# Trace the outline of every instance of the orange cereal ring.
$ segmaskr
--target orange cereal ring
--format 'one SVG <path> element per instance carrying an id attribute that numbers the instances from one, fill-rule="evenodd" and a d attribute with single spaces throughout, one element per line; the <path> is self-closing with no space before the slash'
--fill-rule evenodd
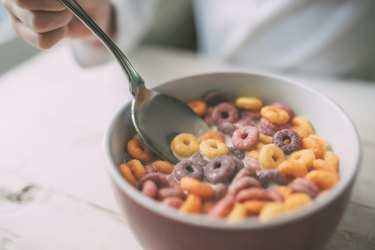
<path id="1" fill-rule="evenodd" d="M 298 161 L 299 162 L 306 166 L 306 168 L 310 169 L 316 157 L 313 151 L 309 149 L 304 149 L 302 150 L 296 151 L 291 154 L 288 158 L 288 160 Z"/>
<path id="2" fill-rule="evenodd" d="M 199 116 L 201 117 L 205 115 L 207 111 L 207 106 L 205 102 L 201 100 L 196 100 L 188 102 L 188 104 L 193 111 Z"/>
<path id="3" fill-rule="evenodd" d="M 291 121 L 292 126 L 291 129 L 295 131 L 299 134 L 301 138 L 304 138 L 312 134 L 313 134 L 314 131 L 309 119 L 303 116 L 295 116 Z"/>
<path id="4" fill-rule="evenodd" d="M 323 170 L 311 170 L 305 177 L 305 178 L 311 181 L 315 184 L 321 189 L 326 190 L 331 188 L 336 184 L 338 180 L 338 176 L 335 174 L 331 172 Z"/>
<path id="5" fill-rule="evenodd" d="M 240 203 L 236 203 L 230 212 L 227 218 L 229 223 L 236 223 L 240 222 L 247 217 L 247 211 L 246 207 L 242 204 Z"/>
<path id="6" fill-rule="evenodd" d="M 215 139 L 221 142 L 225 143 L 225 136 L 221 133 L 217 131 L 208 131 L 199 138 L 198 141 L 200 143 L 205 140 L 210 139 Z"/>
<path id="7" fill-rule="evenodd" d="M 338 171 L 339 163 L 339 159 L 337 155 L 333 152 L 331 151 L 327 151 L 324 155 L 324 160 L 322 159 L 316 159 L 313 163 L 313 168 L 319 170 L 317 169 L 329 171 L 335 173 L 339 172 Z"/>
<path id="8" fill-rule="evenodd" d="M 308 195 L 304 193 L 293 193 L 286 198 L 284 202 L 284 206 L 288 211 L 292 211 L 307 205 L 311 203 L 312 201 L 309 195 Z"/>
<path id="9" fill-rule="evenodd" d="M 276 168 L 279 164 L 285 160 L 285 155 L 282 149 L 281 149 L 277 146 L 274 144 L 268 144 L 264 146 L 263 146 L 259 153 L 259 161 L 263 167 L 268 169 L 271 168 Z"/>
<path id="10" fill-rule="evenodd" d="M 124 163 L 119 166 L 119 170 L 121 174 L 131 185 L 135 187 L 137 186 L 137 182 L 134 176 L 129 167 L 129 166 Z"/>
<path id="11" fill-rule="evenodd" d="M 181 212 L 194 213 L 198 214 L 201 213 L 202 207 L 202 202 L 200 197 L 193 194 L 189 194 L 184 202 L 180 207 L 180 210 Z"/>
<path id="12" fill-rule="evenodd" d="M 200 143 L 199 148 L 203 155 L 211 159 L 218 157 L 216 156 L 224 155 L 228 154 L 229 150 L 225 143 L 219 141 L 214 139 L 208 139 Z"/>
<path id="13" fill-rule="evenodd" d="M 137 181 L 139 181 L 147 172 L 146 168 L 143 165 L 139 160 L 135 159 L 128 161 L 127 163 Z"/>
<path id="14" fill-rule="evenodd" d="M 176 136 L 175 136 L 171 143 L 171 145 L 172 149 L 177 156 L 184 157 L 188 157 L 192 155 L 197 151 L 199 150 L 199 143 L 195 137 L 194 135 L 186 133 L 182 133 Z"/>
<path id="15" fill-rule="evenodd" d="M 295 178 L 302 177 L 303 177 L 307 174 L 308 170 L 307 170 L 306 166 L 299 162 L 297 161 L 287 160 L 283 162 L 276 168 L 279 170 L 279 171 L 287 176 Z"/>
<path id="16" fill-rule="evenodd" d="M 289 114 L 284 110 L 280 108 L 272 106 L 264 106 L 261 110 L 260 112 L 262 117 L 271 122 L 278 125 L 283 125 L 287 123 L 289 119 Z"/>
<path id="17" fill-rule="evenodd" d="M 284 197 L 284 199 L 293 193 L 293 191 L 290 187 L 286 186 L 277 186 L 274 188 L 272 189 L 274 190 L 280 194 Z"/>
<path id="18" fill-rule="evenodd" d="M 286 213 L 286 210 L 284 204 L 279 202 L 270 202 L 272 203 L 267 203 L 261 210 L 259 214 L 259 220 L 262 222 L 266 222 L 276 218 Z"/>
<path id="19" fill-rule="evenodd" d="M 248 157 L 251 158 L 258 160 L 259 160 L 259 151 L 255 150 L 252 150 L 248 152 Z"/>
<path id="20" fill-rule="evenodd" d="M 134 138 L 128 141 L 127 146 L 127 150 L 130 155 L 134 158 L 140 160 L 144 162 L 146 162 L 152 159 L 153 155 L 152 151 L 148 148 L 147 147 L 138 137 L 134 137 Z"/>
<path id="21" fill-rule="evenodd" d="M 260 110 L 263 105 L 262 101 L 258 98 L 254 97 L 237 97 L 235 101 L 235 106 L 241 109 L 254 110 Z"/>
<path id="22" fill-rule="evenodd" d="M 262 133 L 260 133 L 259 138 L 259 142 L 263 143 L 264 144 L 271 144 L 273 139 L 272 136 L 269 136 Z"/>
<path id="23" fill-rule="evenodd" d="M 204 201 L 203 206 L 203 212 L 207 214 L 211 210 L 213 206 L 213 202 L 211 201 Z"/>
<path id="24" fill-rule="evenodd" d="M 172 173 L 174 169 L 174 165 L 171 163 L 167 161 L 158 160 L 151 163 L 152 168 L 153 168 L 159 172 L 164 174 L 168 174 Z"/>
<path id="25" fill-rule="evenodd" d="M 197 196 L 204 198 L 209 198 L 213 196 L 215 192 L 213 188 L 210 186 L 194 178 L 187 176 L 184 177 L 180 179 L 180 184 L 182 189 L 188 191 L 188 192 L 196 195 Z"/>
<path id="26" fill-rule="evenodd" d="M 245 206 L 248 215 L 254 215 L 259 214 L 263 207 L 268 203 L 269 203 L 268 201 L 260 200 L 250 200 L 243 203 L 244 207 Z"/>
<path id="27" fill-rule="evenodd" d="M 306 149 L 311 149 L 314 153 L 317 159 L 321 159 L 323 158 L 326 151 L 326 144 L 324 140 L 320 137 L 316 135 L 312 134 L 302 140 L 302 147 Z"/>

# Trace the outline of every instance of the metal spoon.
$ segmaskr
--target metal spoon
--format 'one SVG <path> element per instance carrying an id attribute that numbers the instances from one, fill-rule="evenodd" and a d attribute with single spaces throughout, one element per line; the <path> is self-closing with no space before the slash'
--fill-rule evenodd
<path id="1" fill-rule="evenodd" d="M 156 154 L 163 159 L 176 163 L 178 160 L 171 151 L 170 142 L 176 134 L 183 132 L 198 135 L 208 130 L 207 125 L 183 102 L 175 97 L 157 92 L 146 88 L 143 80 L 120 49 L 115 44 L 88 15 L 80 5 L 74 0 L 58 0 L 68 9 L 85 25 L 89 28 L 118 61 L 128 79 L 130 91 L 134 97 L 132 101 L 131 110 L 133 123 L 135 128 L 146 144 Z"/>

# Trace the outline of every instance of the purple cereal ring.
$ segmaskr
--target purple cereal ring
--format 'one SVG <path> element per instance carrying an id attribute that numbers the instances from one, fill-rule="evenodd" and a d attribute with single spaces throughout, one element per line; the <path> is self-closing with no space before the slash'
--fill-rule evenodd
<path id="1" fill-rule="evenodd" d="M 221 155 L 210 161 L 208 165 L 204 168 L 205 173 L 205 177 L 208 182 L 215 184 L 220 182 L 223 183 L 230 180 L 233 176 L 235 172 L 236 168 L 234 160 L 230 156 L 226 155 Z"/>
<path id="2" fill-rule="evenodd" d="M 141 192 L 145 195 L 153 199 L 156 198 L 158 190 L 158 188 L 156 184 L 153 180 L 147 180 L 143 183 Z"/>
<path id="3" fill-rule="evenodd" d="M 209 108 L 203 118 L 204 122 L 208 125 L 207 126 L 211 127 L 213 124 L 212 109 L 212 107 L 210 110 Z"/>
<path id="4" fill-rule="evenodd" d="M 272 103 L 271 106 L 277 107 L 282 109 L 287 112 L 291 120 L 291 118 L 292 118 L 294 114 L 293 115 L 293 111 L 287 104 L 280 102 L 274 102 L 276 103 Z"/>
<path id="5" fill-rule="evenodd" d="M 230 154 L 237 158 L 237 159 L 242 160 L 245 158 L 246 154 L 244 151 L 235 147 L 229 147 Z"/>
<path id="6" fill-rule="evenodd" d="M 261 188 L 254 187 L 252 188 L 244 189 L 239 191 L 235 197 L 235 201 L 240 202 L 244 202 L 250 200 L 259 200 L 272 201 L 273 199 L 273 197 L 269 195 L 268 191 L 265 190 Z"/>
<path id="7" fill-rule="evenodd" d="M 159 200 L 163 200 L 169 197 L 178 197 L 182 199 L 185 199 L 186 196 L 184 192 L 181 188 L 162 188 L 158 190 L 157 191 L 157 197 Z"/>
<path id="8" fill-rule="evenodd" d="M 226 195 L 212 206 L 213 207 L 209 210 L 208 215 L 216 217 L 224 217 L 228 215 L 231 209 L 234 205 L 235 199 L 233 195 Z"/>
<path id="9" fill-rule="evenodd" d="M 240 191 L 246 189 L 256 187 L 261 187 L 259 181 L 257 180 L 253 177 L 247 176 L 245 176 L 231 183 L 228 189 L 228 193 L 235 195 Z"/>
<path id="10" fill-rule="evenodd" d="M 208 161 L 204 159 L 204 158 L 201 152 L 199 151 L 198 151 L 192 155 L 191 160 L 195 166 L 196 163 L 196 165 L 200 165 L 202 167 L 206 166 L 208 163 Z"/>
<path id="11" fill-rule="evenodd" d="M 243 119 L 247 119 L 251 120 L 255 122 L 259 121 L 259 120 L 261 117 L 260 111 L 244 110 L 242 110 L 241 113 L 241 118 Z"/>
<path id="12" fill-rule="evenodd" d="M 234 174 L 238 173 L 240 170 L 244 168 L 244 164 L 243 161 L 233 156 L 232 157 L 232 158 L 235 163 L 235 170 Z"/>
<path id="13" fill-rule="evenodd" d="M 186 176 L 189 176 L 194 178 L 198 180 L 203 180 L 204 176 L 204 174 L 203 167 L 197 164 L 190 160 L 183 160 L 176 164 L 174 169 L 173 174 L 178 181 L 182 178 Z"/>
<path id="14" fill-rule="evenodd" d="M 156 185 L 158 189 L 160 188 L 169 187 L 169 183 L 163 174 L 157 173 L 149 173 L 142 177 L 143 178 L 139 181 L 138 186 L 138 187 L 141 191 L 144 183 L 149 180 L 153 181 Z"/>
<path id="15" fill-rule="evenodd" d="M 225 134 L 232 136 L 232 135 L 236 129 L 236 128 L 233 123 L 227 122 L 223 122 L 217 125 L 218 131 L 219 131 Z"/>
<path id="16" fill-rule="evenodd" d="M 239 119 L 239 112 L 235 106 L 229 103 L 227 103 L 225 102 L 218 105 L 213 109 L 212 116 L 214 124 L 218 125 L 223 122 L 227 122 L 234 123 Z"/>
<path id="17" fill-rule="evenodd" d="M 320 189 L 312 182 L 307 179 L 303 178 L 295 178 L 288 186 L 295 192 L 299 192 L 308 194 L 311 198 L 315 198 L 320 192 Z"/>
<path id="18" fill-rule="evenodd" d="M 288 180 L 286 176 L 278 170 L 276 169 L 271 169 L 269 170 L 263 170 L 258 173 L 257 172 L 257 177 L 263 188 L 264 187 L 268 187 L 270 183 L 271 183 L 279 185 L 286 185 L 288 182 Z"/>
<path id="19" fill-rule="evenodd" d="M 224 184 L 225 183 L 220 183 L 216 185 L 215 191 L 213 199 L 216 201 L 220 200 L 221 199 L 227 194 L 228 190 L 228 185 Z"/>
<path id="20" fill-rule="evenodd" d="M 276 145 L 283 150 L 285 154 L 289 154 L 300 149 L 301 149 L 302 143 L 300 137 L 297 132 L 294 131 L 290 129 L 283 129 L 281 130 L 276 132 L 273 136 L 272 143 Z"/>
<path id="21" fill-rule="evenodd" d="M 244 150 L 248 150 L 257 144 L 259 139 L 259 132 L 257 128 L 252 126 L 246 126 L 236 130 L 233 134 L 232 139 L 232 144 L 237 148 Z"/>
<path id="22" fill-rule="evenodd" d="M 206 102 L 207 106 L 215 106 L 220 103 L 224 102 L 228 102 L 228 98 L 220 91 L 216 90 L 213 90 L 209 92 L 203 97 L 203 101 Z"/>
<path id="23" fill-rule="evenodd" d="M 179 181 L 175 178 L 174 174 L 172 174 L 168 176 L 167 180 L 170 186 L 171 187 L 175 188 L 179 188 L 180 186 L 180 185 Z"/>
<path id="24" fill-rule="evenodd" d="M 232 181 L 232 183 L 237 181 L 237 180 L 241 179 L 245 177 L 256 177 L 256 171 L 252 168 L 250 167 L 246 167 L 246 166 L 240 170 L 234 177 Z"/>

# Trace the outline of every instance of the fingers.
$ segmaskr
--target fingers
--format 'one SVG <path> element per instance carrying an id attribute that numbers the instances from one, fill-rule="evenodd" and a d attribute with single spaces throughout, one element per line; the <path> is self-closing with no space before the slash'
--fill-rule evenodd
<path id="1" fill-rule="evenodd" d="M 36 0 L 38 1 L 32 0 L 4 0 L 4 2 L 9 2 L 11 1 L 18 6 L 23 9 L 25 9 L 33 11 L 62 11 L 66 9 L 59 1 L 55 0 Z"/>

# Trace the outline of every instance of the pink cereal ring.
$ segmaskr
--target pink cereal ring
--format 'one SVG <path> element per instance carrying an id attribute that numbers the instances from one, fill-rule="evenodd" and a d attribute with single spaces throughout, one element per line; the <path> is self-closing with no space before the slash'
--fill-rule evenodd
<path id="1" fill-rule="evenodd" d="M 239 119 L 239 112 L 237 108 L 233 105 L 225 102 L 218 105 L 213 109 L 212 116 L 214 124 L 218 125 L 219 124 L 223 122 L 227 122 L 234 123 Z"/>
<path id="2" fill-rule="evenodd" d="M 265 190 L 261 188 L 254 187 L 245 189 L 239 191 L 235 197 L 235 200 L 238 202 L 244 202 L 250 200 L 262 200 L 271 201 L 275 198 L 274 197 L 270 196 L 268 191 Z"/>
<path id="3" fill-rule="evenodd" d="M 142 188 L 142 190 L 141 190 L 143 194 L 153 199 L 156 198 L 158 190 L 158 188 L 155 182 L 151 180 L 147 180 L 143 183 Z"/>
<path id="4" fill-rule="evenodd" d="M 237 148 L 244 150 L 248 150 L 250 149 L 258 143 L 259 137 L 259 132 L 257 128 L 252 126 L 246 126 L 238 129 L 233 133 L 232 138 L 232 144 Z"/>

